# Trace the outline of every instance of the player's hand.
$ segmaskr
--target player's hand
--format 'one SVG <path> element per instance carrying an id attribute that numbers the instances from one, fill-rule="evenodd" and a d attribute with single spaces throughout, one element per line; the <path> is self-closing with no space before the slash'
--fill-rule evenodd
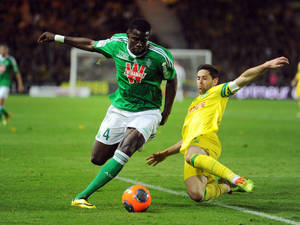
<path id="1" fill-rule="evenodd" d="M 160 125 L 164 125 L 167 121 L 169 114 L 163 112 L 161 115 L 162 115 L 162 119 L 161 120 Z"/>
<path id="2" fill-rule="evenodd" d="M 164 153 L 163 155 L 163 152 L 157 152 L 159 153 L 155 153 L 145 159 L 148 161 L 146 163 L 149 165 L 155 166 L 162 161 L 167 157 Z"/>
<path id="3" fill-rule="evenodd" d="M 289 64 L 289 60 L 285 57 L 282 56 L 266 62 L 263 64 L 267 67 L 265 68 L 270 68 L 272 69 L 279 68 L 287 64 Z"/>
<path id="4" fill-rule="evenodd" d="M 54 38 L 55 34 L 49 32 L 45 32 L 41 35 L 40 36 L 38 40 L 38 43 L 41 44 L 48 43 L 54 41 Z"/>

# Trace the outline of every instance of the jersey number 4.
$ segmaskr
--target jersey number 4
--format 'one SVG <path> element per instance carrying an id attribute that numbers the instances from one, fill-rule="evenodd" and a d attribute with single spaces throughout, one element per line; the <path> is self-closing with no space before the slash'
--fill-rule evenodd
<path id="1" fill-rule="evenodd" d="M 109 128 L 104 132 L 103 137 L 107 138 L 105 139 L 108 140 L 109 139 L 109 135 L 110 129 Z"/>

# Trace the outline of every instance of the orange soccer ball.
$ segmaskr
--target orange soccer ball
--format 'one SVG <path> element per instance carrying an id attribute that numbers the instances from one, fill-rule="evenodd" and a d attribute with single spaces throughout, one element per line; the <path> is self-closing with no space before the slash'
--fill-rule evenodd
<path id="1" fill-rule="evenodd" d="M 151 203 L 151 197 L 150 193 L 146 187 L 138 184 L 139 185 L 134 185 L 126 189 L 122 196 L 122 203 L 125 208 L 128 212 L 142 212 L 147 210 Z"/>

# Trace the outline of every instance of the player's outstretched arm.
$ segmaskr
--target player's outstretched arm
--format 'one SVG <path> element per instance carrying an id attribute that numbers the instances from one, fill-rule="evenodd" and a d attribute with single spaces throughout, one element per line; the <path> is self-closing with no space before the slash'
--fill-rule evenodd
<path id="1" fill-rule="evenodd" d="M 74 37 L 58 35 L 53 33 L 47 32 L 45 32 L 39 37 L 38 42 L 39 44 L 43 44 L 51 42 L 59 42 L 64 43 L 73 47 L 75 47 L 88 51 L 94 51 L 94 47 L 95 41 L 91 39 L 87 38 L 79 37 Z"/>
<path id="2" fill-rule="evenodd" d="M 150 156 L 146 158 L 146 163 L 149 165 L 155 166 L 159 163 L 166 159 L 168 156 L 179 153 L 180 147 L 181 149 L 182 140 L 177 143 L 169 147 L 161 152 L 159 152 L 155 153 Z"/>
<path id="3" fill-rule="evenodd" d="M 173 80 L 168 80 L 166 86 L 166 91 L 165 100 L 164 109 L 162 113 L 162 119 L 160 123 L 160 125 L 164 125 L 166 122 L 171 112 L 172 106 L 173 105 L 176 93 L 177 85 L 177 81 L 176 74 Z"/>
<path id="4" fill-rule="evenodd" d="M 279 68 L 285 65 L 290 63 L 286 57 L 279 57 L 274 59 L 265 62 L 265 63 L 255 67 L 249 69 L 244 72 L 236 79 L 235 78 L 235 83 L 240 87 L 242 87 L 246 85 L 250 82 L 254 80 L 256 78 L 262 75 L 268 69 L 274 69 Z"/>

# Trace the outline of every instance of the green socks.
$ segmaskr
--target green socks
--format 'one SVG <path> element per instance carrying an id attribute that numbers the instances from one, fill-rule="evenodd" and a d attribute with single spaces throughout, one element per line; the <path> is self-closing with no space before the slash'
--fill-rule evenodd
<path id="1" fill-rule="evenodd" d="M 3 112 L 4 109 L 3 106 L 0 105 L 0 119 L 1 119 Z"/>
<path id="2" fill-rule="evenodd" d="M 130 158 L 126 154 L 119 150 L 116 150 L 114 155 L 112 159 L 107 162 L 100 170 L 98 174 L 86 189 L 75 197 L 75 199 L 79 199 L 82 198 L 86 199 L 97 190 L 101 187 L 103 186 L 111 180 L 120 172 L 124 165 L 129 159 Z"/>
<path id="3" fill-rule="evenodd" d="M 6 118 L 9 116 L 8 112 L 4 109 L 4 107 L 0 105 L 0 119 L 3 113 Z"/>

